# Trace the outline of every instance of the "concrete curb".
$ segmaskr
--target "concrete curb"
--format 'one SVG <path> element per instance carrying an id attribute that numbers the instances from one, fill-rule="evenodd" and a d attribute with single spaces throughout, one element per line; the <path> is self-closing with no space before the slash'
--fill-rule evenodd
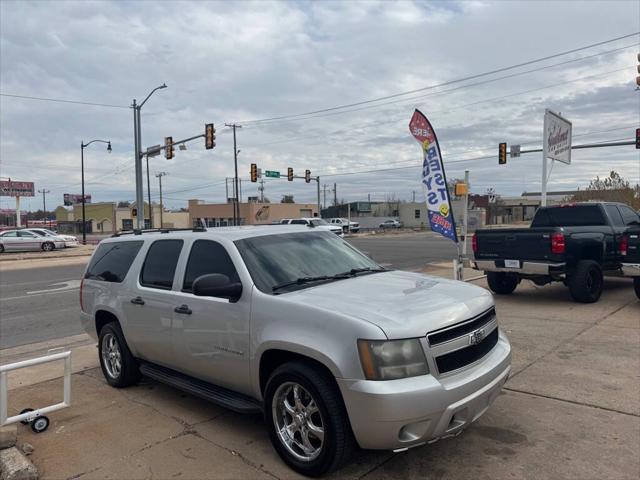
<path id="1" fill-rule="evenodd" d="M 65 255 L 61 254 L 48 255 L 42 256 L 28 256 L 18 255 L 14 257 L 9 257 L 4 255 L 0 258 L 0 262 L 8 262 L 28 260 L 40 260 L 49 259 L 68 258 L 79 257 L 92 256 L 93 250 L 90 252 L 85 252 L 69 254 Z"/>
<path id="2" fill-rule="evenodd" d="M 38 480 L 38 472 L 36 468 L 33 464 L 16 446 L 6 449 L 0 450 L 0 480 Z"/>

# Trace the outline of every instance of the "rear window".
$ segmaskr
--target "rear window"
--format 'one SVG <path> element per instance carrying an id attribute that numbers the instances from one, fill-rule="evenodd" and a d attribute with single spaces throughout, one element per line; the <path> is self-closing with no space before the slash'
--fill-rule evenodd
<path id="1" fill-rule="evenodd" d="M 158 240 L 151 245 L 148 251 L 140 276 L 140 284 L 147 287 L 164 289 L 168 290 L 172 288 L 176 268 L 178 260 L 183 244 L 183 240 Z"/>
<path id="2" fill-rule="evenodd" d="M 530 227 L 592 226 L 600 226 L 607 225 L 604 215 L 598 205 L 580 205 L 576 206 L 542 208 L 538 209 Z"/>
<path id="3" fill-rule="evenodd" d="M 135 258 L 143 243 L 142 241 L 130 241 L 128 242 L 122 242 L 101 244 L 97 249 L 87 270 L 85 278 L 88 279 L 119 283 L 123 281 L 127 274 Z"/>

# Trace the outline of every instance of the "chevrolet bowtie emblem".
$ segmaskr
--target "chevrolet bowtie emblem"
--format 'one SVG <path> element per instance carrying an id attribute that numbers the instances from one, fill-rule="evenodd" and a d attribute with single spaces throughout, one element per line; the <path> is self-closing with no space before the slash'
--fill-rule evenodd
<path id="1" fill-rule="evenodd" d="M 470 334 L 469 335 L 469 345 L 476 345 L 482 342 L 486 335 L 485 333 L 485 329 L 483 328 L 475 331 Z"/>

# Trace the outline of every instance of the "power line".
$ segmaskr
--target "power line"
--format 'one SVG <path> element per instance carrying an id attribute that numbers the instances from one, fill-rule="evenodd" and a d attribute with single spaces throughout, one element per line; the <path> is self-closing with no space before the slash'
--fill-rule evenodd
<path id="1" fill-rule="evenodd" d="M 635 36 L 640 34 L 640 31 L 599 42 L 547 56 L 508 66 L 481 73 L 468 76 L 412 90 L 389 95 L 372 99 L 346 104 L 295 114 L 283 115 L 239 122 L 246 125 L 285 119 L 294 118 L 332 111 L 368 104 L 412 94 L 474 79 L 514 69 L 555 58 L 585 50 L 617 41 Z"/>
<path id="2" fill-rule="evenodd" d="M 92 106 L 127 109 L 131 107 L 128 106 L 118 105 L 99 103 L 79 101 L 62 99 L 57 98 L 39 97 L 31 96 L 0 93 L 0 96 L 14 98 L 33 100 L 54 102 Z"/>

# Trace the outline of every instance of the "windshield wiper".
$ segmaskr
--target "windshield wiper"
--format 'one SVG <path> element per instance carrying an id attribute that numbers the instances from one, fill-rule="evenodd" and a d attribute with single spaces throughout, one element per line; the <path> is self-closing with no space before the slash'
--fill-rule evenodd
<path id="1" fill-rule="evenodd" d="M 370 267 L 365 267 L 363 268 L 354 268 L 348 271 L 338 274 L 336 275 L 341 276 L 355 276 L 360 273 L 374 273 L 378 272 L 389 271 L 385 268 L 381 267 L 374 268 Z"/>
<path id="2" fill-rule="evenodd" d="M 360 273 L 369 272 L 377 272 L 388 271 L 384 268 L 376 268 L 367 267 L 363 268 L 355 268 L 348 271 L 332 275 L 301 277 L 297 279 L 279 284 L 272 287 L 272 291 L 276 291 L 287 287 L 301 285 L 318 281 L 337 280 L 350 278 L 355 276 Z"/>

